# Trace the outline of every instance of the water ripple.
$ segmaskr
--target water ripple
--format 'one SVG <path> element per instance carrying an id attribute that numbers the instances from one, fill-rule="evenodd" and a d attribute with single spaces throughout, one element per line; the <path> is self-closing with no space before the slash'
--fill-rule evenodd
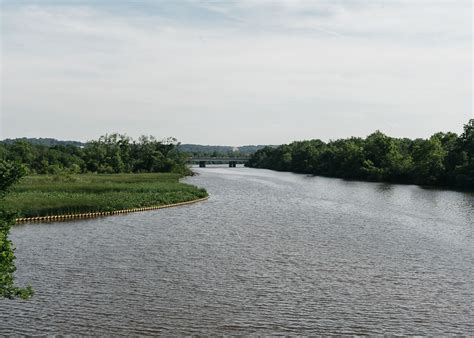
<path id="1" fill-rule="evenodd" d="M 46 335 L 51 334 L 108 335 L 181 335 L 234 334 L 303 335 L 324 334 L 365 335 L 370 334 L 463 335 L 474 334 L 473 233 L 474 195 L 466 193 L 422 189 L 418 187 L 357 182 L 241 168 L 199 168 L 200 175 L 187 179 L 191 183 L 205 187 L 212 195 L 208 201 L 190 206 L 83 221 L 19 226 L 13 229 L 12 237 L 17 247 L 18 282 L 32 282 L 36 296 L 29 302 L 0 300 L 0 334 Z"/>

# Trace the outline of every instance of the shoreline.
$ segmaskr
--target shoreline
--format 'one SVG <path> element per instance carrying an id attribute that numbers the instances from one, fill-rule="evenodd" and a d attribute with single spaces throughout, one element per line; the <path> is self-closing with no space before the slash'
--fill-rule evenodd
<path id="1" fill-rule="evenodd" d="M 125 209 L 112 211 L 87 213 L 44 216 L 30 217 L 18 218 L 14 221 L 16 225 L 20 224 L 31 223 L 55 222 L 73 220 L 74 220 L 103 217 L 129 213 L 136 212 L 155 210 L 168 208 L 188 205 L 193 204 L 204 201 L 209 199 L 209 195 L 205 197 L 196 199 L 183 202 L 167 204 L 155 206 L 136 208 Z"/>
<path id="2" fill-rule="evenodd" d="M 310 177 L 320 177 L 334 179 L 338 179 L 350 182 L 374 183 L 379 184 L 401 185 L 404 186 L 415 186 L 423 189 L 430 190 L 450 191 L 457 192 L 470 193 L 474 193 L 474 190 L 469 188 L 465 188 L 446 185 L 442 185 L 418 184 L 414 182 L 395 181 L 385 180 L 375 180 L 359 178 L 354 178 L 316 174 L 303 172 L 291 171 L 285 171 L 264 167 L 252 167 L 248 166 L 247 168 L 260 170 L 260 169 L 272 171 L 282 173 L 288 173 L 300 175 L 304 175 Z"/>

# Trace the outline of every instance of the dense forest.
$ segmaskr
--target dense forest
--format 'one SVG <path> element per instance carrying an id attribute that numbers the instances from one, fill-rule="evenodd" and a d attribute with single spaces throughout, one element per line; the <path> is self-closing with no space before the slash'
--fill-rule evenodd
<path id="1" fill-rule="evenodd" d="M 420 139 L 394 138 L 377 131 L 365 138 L 352 137 L 347 139 L 334 140 L 327 143 L 317 139 L 313 140 L 295 142 L 274 148 L 267 147 L 258 151 L 251 156 L 247 166 L 257 168 L 261 168 L 351 179 L 443 186 L 464 189 L 474 190 L 474 118 L 464 126 L 464 132 L 460 135 L 451 132 L 445 133 L 440 132 L 433 135 L 428 139 Z"/>
<path id="2" fill-rule="evenodd" d="M 188 171 L 186 164 L 186 155 L 177 150 L 178 143 L 173 137 L 160 141 L 150 136 L 141 136 L 137 141 L 125 135 L 113 133 L 88 142 L 81 147 L 74 144 L 55 143 L 51 145 L 24 139 L 20 139 L 13 142 L 0 142 L 0 160 L 24 164 L 30 173 L 37 174 L 82 173 L 121 173 L 156 172 L 171 172 L 184 173 Z"/>

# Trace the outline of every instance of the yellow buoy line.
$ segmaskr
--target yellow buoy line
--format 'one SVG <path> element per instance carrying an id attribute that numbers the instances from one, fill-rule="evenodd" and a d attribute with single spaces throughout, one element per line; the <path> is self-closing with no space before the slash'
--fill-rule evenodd
<path id="1" fill-rule="evenodd" d="M 122 214 L 134 212 L 154 210 L 167 208 L 187 205 L 192 204 L 203 201 L 208 199 L 208 197 L 201 198 L 184 202 L 170 204 L 157 206 L 144 207 L 119 210 L 104 212 L 98 212 L 75 214 L 60 215 L 48 216 L 28 217 L 24 218 L 17 218 L 16 221 L 17 224 L 31 222 L 49 222 L 71 220 L 90 218 Z"/>

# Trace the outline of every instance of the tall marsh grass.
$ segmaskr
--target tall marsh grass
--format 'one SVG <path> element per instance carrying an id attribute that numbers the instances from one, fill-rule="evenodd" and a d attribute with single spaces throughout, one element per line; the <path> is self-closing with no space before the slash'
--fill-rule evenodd
<path id="1" fill-rule="evenodd" d="M 204 189 L 178 182 L 182 175 L 167 173 L 145 173 L 143 174 L 93 174 L 59 175 L 54 176 L 46 175 L 36 175 L 25 177 L 5 200 L 7 208 L 18 211 L 19 217 L 29 217 L 59 215 L 94 212 L 98 212 L 154 206 L 183 202 L 205 197 L 207 193 Z"/>

